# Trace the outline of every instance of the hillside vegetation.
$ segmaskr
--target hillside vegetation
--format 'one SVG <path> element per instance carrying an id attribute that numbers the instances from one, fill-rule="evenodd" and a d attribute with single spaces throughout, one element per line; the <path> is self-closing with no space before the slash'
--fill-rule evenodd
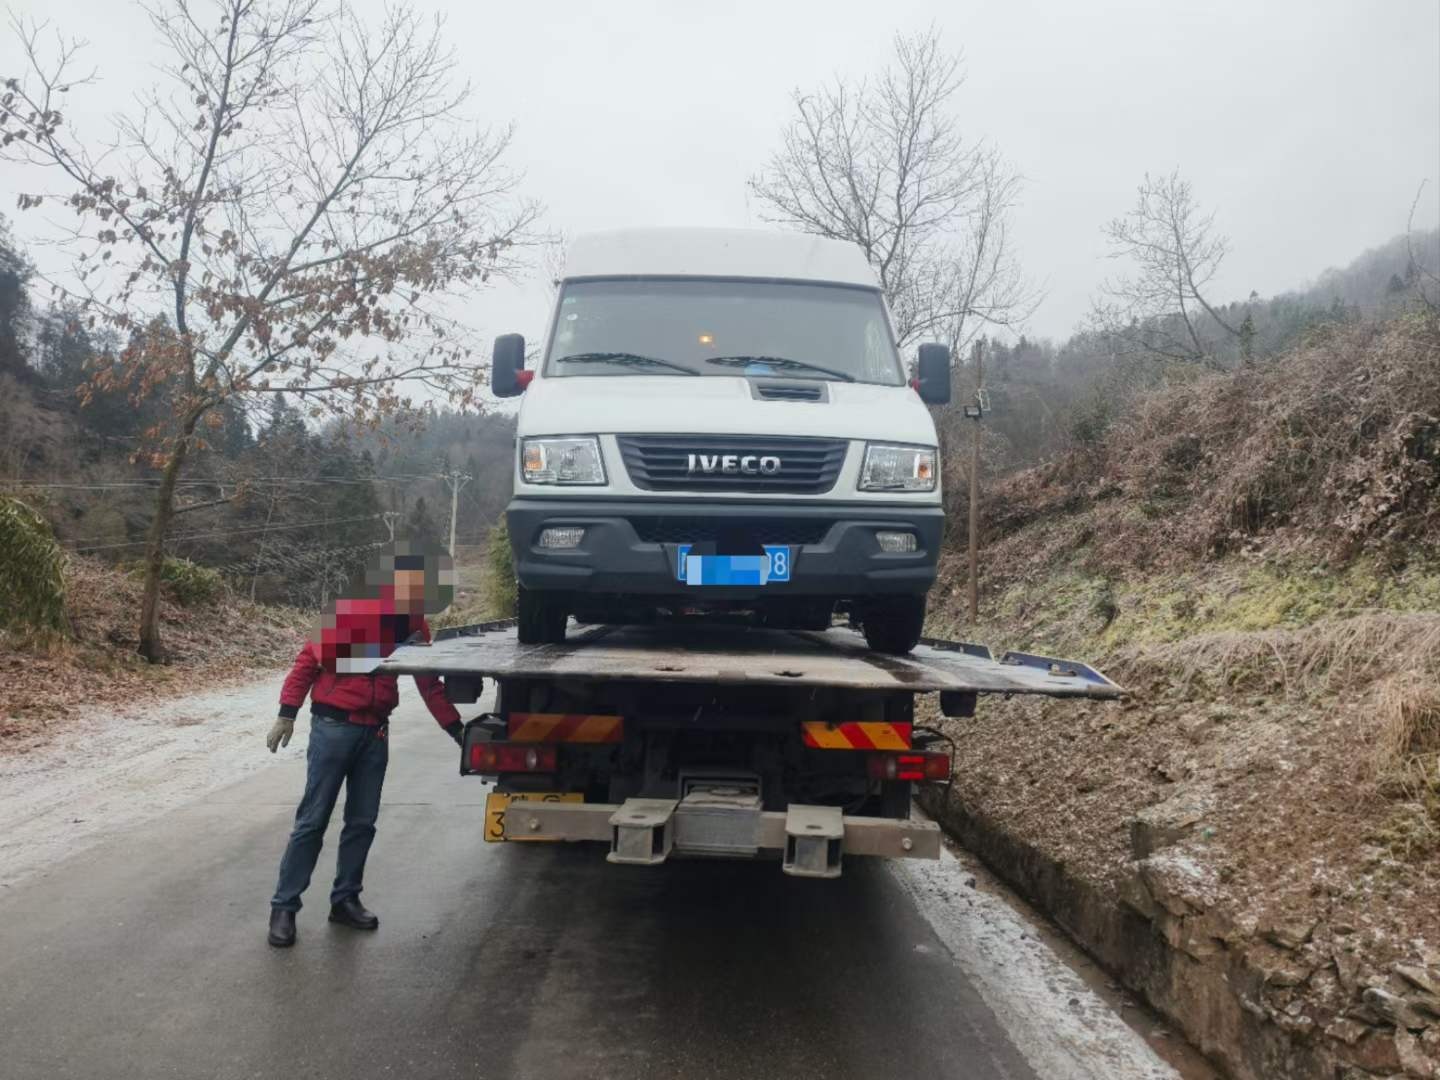
<path id="1" fill-rule="evenodd" d="M 1423 1012 L 1440 1001 L 1398 972 L 1440 979 L 1440 679 L 1440 325 L 1432 313 L 1411 313 L 1377 323 L 1352 321 L 1320 328 L 1277 357 L 1234 373 L 1192 374 L 1141 395 L 1102 432 L 1045 464 L 1007 478 L 986 494 L 981 627 L 963 625 L 964 565 L 957 552 L 946 559 L 933 608 L 931 631 L 1094 661 L 1134 695 L 1121 707 L 1014 701 L 983 705 L 977 718 L 944 722 L 959 746 L 954 811 L 996 822 L 1083 879 L 1131 903 L 1137 881 L 1163 865 L 1184 870 L 1172 887 L 1182 910 L 1213 918 L 1207 949 L 1223 948 L 1276 975 L 1252 1003 L 1299 1043 L 1328 1046 L 1344 1061 L 1399 1073 L 1403 1058 L 1440 1063 L 1440 1015 Z M 1396 1020 L 1391 999 L 1413 1004 Z"/>
<path id="2" fill-rule="evenodd" d="M 314 616 L 295 608 L 253 604 L 229 591 L 220 575 L 182 560 L 167 561 L 160 618 L 175 645 L 169 665 L 148 665 L 136 652 L 135 609 L 142 585 L 137 574 L 92 558 L 62 553 L 43 524 L 27 530 L 25 547 L 7 546 L 0 552 L 0 585 L 5 585 L 6 618 L 0 620 L 0 753 L 26 751 L 99 711 L 143 707 L 165 694 L 211 689 L 227 681 L 252 674 L 256 668 L 290 662 Z M 43 618 L 20 618 L 7 604 L 21 594 L 10 588 L 17 573 L 28 573 L 36 562 L 47 568 Z M 0 521 L 37 522 L 39 517 L 15 500 L 0 496 Z"/>

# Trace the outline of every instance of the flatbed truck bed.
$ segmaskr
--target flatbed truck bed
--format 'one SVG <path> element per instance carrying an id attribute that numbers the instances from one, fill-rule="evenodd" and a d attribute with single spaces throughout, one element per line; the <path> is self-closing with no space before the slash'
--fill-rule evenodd
<path id="1" fill-rule="evenodd" d="M 781 853 L 785 872 L 799 876 L 838 877 L 844 855 L 937 858 L 941 845 L 937 826 L 911 816 L 912 784 L 950 781 L 951 758 L 932 749 L 946 737 L 913 721 L 915 698 L 933 692 L 946 716 L 972 716 L 982 694 L 1033 694 L 1059 698 L 1116 699 L 1125 692 L 1096 669 L 1080 662 L 1011 651 L 997 657 L 984 645 L 925 638 L 908 656 L 875 653 L 854 630 L 786 631 L 704 623 L 577 627 L 559 644 L 520 644 L 511 620 L 441 631 L 432 643 L 403 646 L 377 664 L 377 672 L 443 675 L 452 701 L 478 702 L 485 677 L 497 683 L 496 709 L 467 722 L 460 771 L 497 782 L 487 801 L 486 839 L 608 842 L 611 863 L 655 866 L 675 855 L 744 858 Z"/>

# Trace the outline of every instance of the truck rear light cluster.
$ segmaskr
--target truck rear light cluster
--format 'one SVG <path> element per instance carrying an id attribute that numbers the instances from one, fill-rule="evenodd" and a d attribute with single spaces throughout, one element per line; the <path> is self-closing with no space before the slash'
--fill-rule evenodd
<path id="1" fill-rule="evenodd" d="M 550 745 L 492 742 L 479 742 L 471 745 L 469 749 L 469 764 L 471 773 L 555 772 L 557 763 L 557 751 L 555 746 Z"/>
<path id="2" fill-rule="evenodd" d="M 951 775 L 951 760 L 948 754 L 937 752 L 901 752 L 897 753 L 871 753 L 867 759 L 867 772 L 871 779 L 899 781 L 947 781 Z"/>

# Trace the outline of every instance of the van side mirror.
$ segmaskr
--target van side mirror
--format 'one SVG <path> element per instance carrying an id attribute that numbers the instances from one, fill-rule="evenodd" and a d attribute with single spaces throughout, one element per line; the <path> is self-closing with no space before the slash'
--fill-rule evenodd
<path id="1" fill-rule="evenodd" d="M 519 334 L 505 334 L 497 337 L 494 342 L 492 358 L 491 391 L 498 397 L 511 397 L 522 393 L 528 380 L 522 381 L 518 376 L 524 370 L 525 350 L 525 338 Z"/>
<path id="2" fill-rule="evenodd" d="M 951 381 L 950 352 L 947 346 L 933 343 L 921 345 L 918 350 L 918 394 L 926 404 L 941 405 L 949 403 L 951 399 Z"/>

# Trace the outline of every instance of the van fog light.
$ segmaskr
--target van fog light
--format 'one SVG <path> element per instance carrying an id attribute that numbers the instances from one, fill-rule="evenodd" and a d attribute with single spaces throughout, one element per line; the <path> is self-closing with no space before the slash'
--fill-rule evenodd
<path id="1" fill-rule="evenodd" d="M 882 551 L 888 553 L 914 553 L 918 547 L 917 537 L 913 532 L 905 531 L 894 531 L 878 530 L 875 535 Z"/>
<path id="2" fill-rule="evenodd" d="M 538 543 L 540 547 L 551 549 L 572 549 L 578 547 L 582 540 L 585 532 L 584 527 L 550 527 L 541 531 Z"/>

